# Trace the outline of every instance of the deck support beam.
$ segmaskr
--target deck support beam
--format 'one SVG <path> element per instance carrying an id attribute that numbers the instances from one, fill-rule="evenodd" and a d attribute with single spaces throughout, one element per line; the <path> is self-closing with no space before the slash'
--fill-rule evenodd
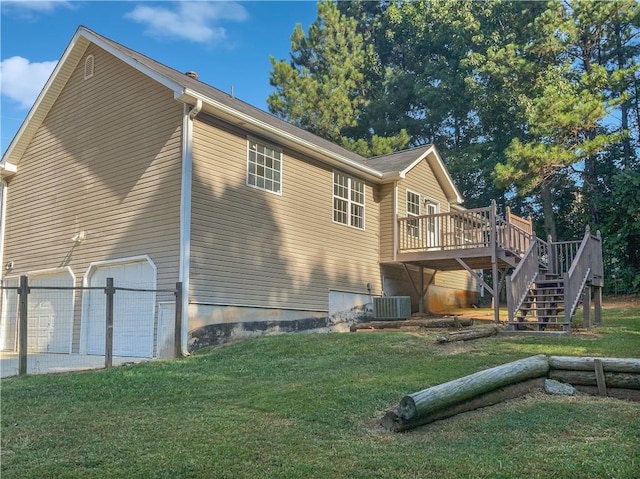
<path id="1" fill-rule="evenodd" d="M 420 265 L 419 268 L 419 288 L 415 283 L 407 266 L 404 262 L 402 264 L 414 292 L 418 298 L 418 310 L 421 314 L 425 312 L 424 303 L 424 298 L 429 287 L 432 283 L 435 277 L 435 270 L 429 282 L 425 287 L 424 282 L 424 267 Z"/>
<path id="2" fill-rule="evenodd" d="M 494 290 L 485 280 L 472 269 L 460 258 L 456 258 L 456 261 L 470 274 L 493 296 Z"/>

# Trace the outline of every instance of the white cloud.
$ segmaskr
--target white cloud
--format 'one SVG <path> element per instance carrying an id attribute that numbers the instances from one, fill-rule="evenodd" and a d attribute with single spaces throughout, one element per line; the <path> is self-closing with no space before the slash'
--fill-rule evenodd
<path id="1" fill-rule="evenodd" d="M 33 104 L 41 91 L 56 65 L 57 61 L 36 62 L 32 63 L 29 60 L 19 56 L 14 56 L 0 62 L 0 88 L 1 94 L 18 102 L 21 108 L 30 108 Z"/>
<path id="2" fill-rule="evenodd" d="M 24 14 L 30 13 L 52 13 L 57 7 L 69 8 L 73 8 L 71 1 L 61 0 L 46 0 L 48 1 L 40 0 L 3 0 L 2 3 L 3 10 L 6 12 L 16 12 Z"/>
<path id="3" fill-rule="evenodd" d="M 218 24 L 225 20 L 240 22 L 247 18 L 247 13 L 244 7 L 238 3 L 232 2 L 181 2 L 176 4 L 174 10 L 165 7 L 145 6 L 139 5 L 131 12 L 126 14 L 126 18 L 147 25 L 146 33 L 156 36 L 170 36 L 188 40 L 199 43 L 208 43 L 226 39 L 226 29 Z"/>

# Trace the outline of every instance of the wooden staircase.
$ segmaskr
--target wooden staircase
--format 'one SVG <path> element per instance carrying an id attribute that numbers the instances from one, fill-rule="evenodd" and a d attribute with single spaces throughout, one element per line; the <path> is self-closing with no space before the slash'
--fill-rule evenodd
<path id="1" fill-rule="evenodd" d="M 570 242 L 545 242 L 536 237 L 532 242 L 511 275 L 506 277 L 509 326 L 512 331 L 540 331 L 551 330 L 569 332 L 571 326 L 571 322 L 581 302 L 590 305 L 591 287 L 601 288 L 603 284 L 603 267 L 600 235 L 592 236 L 588 227 L 582 241 Z"/>
<path id="2" fill-rule="evenodd" d="M 564 279 L 545 274 L 544 279 L 536 280 L 522 304 L 519 310 L 515 312 L 516 329 L 521 330 L 532 329 L 540 331 L 551 329 L 560 329 L 568 332 L 570 325 L 564 321 L 565 300 L 564 283 Z"/>

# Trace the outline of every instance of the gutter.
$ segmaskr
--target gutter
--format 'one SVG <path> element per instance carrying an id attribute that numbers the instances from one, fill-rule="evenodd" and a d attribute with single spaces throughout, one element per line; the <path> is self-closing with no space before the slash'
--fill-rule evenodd
<path id="1" fill-rule="evenodd" d="M 186 103 L 183 108 L 182 151 L 181 189 L 180 208 L 180 237 L 179 280 L 183 285 L 182 306 L 182 329 L 181 333 L 182 355 L 188 355 L 188 346 L 187 342 L 189 326 L 188 321 L 189 313 L 188 308 L 189 304 L 190 262 L 192 189 L 193 160 L 192 156 L 193 134 L 193 121 L 202 108 L 202 100 L 197 100 L 196 105 L 191 109 Z"/>

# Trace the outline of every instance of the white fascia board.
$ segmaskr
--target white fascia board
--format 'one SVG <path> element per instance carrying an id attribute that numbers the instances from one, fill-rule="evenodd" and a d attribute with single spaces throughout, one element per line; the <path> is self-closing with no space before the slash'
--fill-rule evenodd
<path id="1" fill-rule="evenodd" d="M 324 158 L 329 158 L 335 161 L 337 166 L 342 166 L 358 172 L 362 176 L 377 183 L 381 182 L 383 174 L 376 170 L 351 160 L 289 133 L 262 121 L 256 119 L 219 102 L 188 89 L 185 89 L 183 95 L 176 95 L 176 99 L 180 100 L 184 102 L 193 103 L 199 99 L 204 103 L 228 115 L 236 118 L 245 124 L 251 125 L 263 131 L 268 132 L 298 145 L 321 154 Z"/>
<path id="2" fill-rule="evenodd" d="M 52 85 L 55 81 L 70 55 L 75 48 L 81 33 L 79 30 L 74 36 L 61 57 L 37 98 L 19 129 L 6 150 L 0 162 L 3 168 L 8 164 L 8 160 L 12 155 L 14 150 L 25 131 L 30 124 L 33 118 L 38 111 L 43 100 L 47 95 Z"/>

